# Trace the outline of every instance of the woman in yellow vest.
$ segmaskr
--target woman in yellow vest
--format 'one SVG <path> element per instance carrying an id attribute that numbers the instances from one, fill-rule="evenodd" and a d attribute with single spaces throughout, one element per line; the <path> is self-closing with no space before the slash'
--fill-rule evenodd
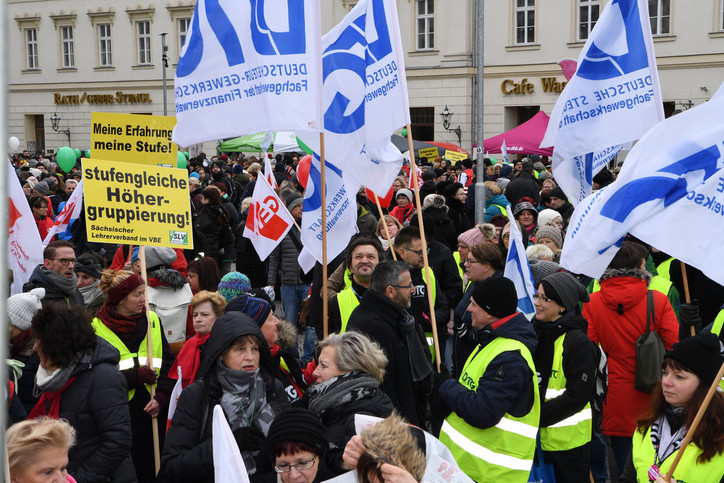
<path id="1" fill-rule="evenodd" d="M 597 349 L 587 336 L 587 322 L 580 313 L 579 303 L 588 301 L 589 297 L 585 287 L 569 273 L 557 272 L 542 279 L 534 296 L 536 313 L 533 323 L 539 341 L 533 357 L 537 371 L 541 402 L 540 440 L 545 462 L 553 464 L 557 483 L 571 483 L 588 481 L 590 466 L 590 446 L 592 426 L 591 402 L 595 391 L 595 380 L 598 357 Z"/>
<path id="2" fill-rule="evenodd" d="M 161 429 L 165 428 L 166 412 L 174 382 L 168 378 L 168 372 L 174 361 L 174 356 L 166 339 L 158 316 L 153 312 L 145 313 L 145 283 L 140 275 L 125 271 L 106 270 L 102 275 L 100 287 L 108 297 L 91 322 L 96 334 L 114 346 L 120 354 L 119 370 L 127 382 L 133 440 L 132 455 L 139 483 L 155 481 L 151 418 L 155 417 L 164 422 Z M 149 322 L 151 327 L 152 353 L 150 357 L 153 369 L 146 365 L 149 359 L 147 337 Z M 150 384 L 157 384 L 154 400 L 150 398 Z M 163 439 L 164 430 L 160 434 Z"/>
<path id="3" fill-rule="evenodd" d="M 676 344 L 665 354 L 662 369 L 662 380 L 653 391 L 650 411 L 640 419 L 632 441 L 632 451 L 620 481 L 644 483 L 654 480 L 653 474 L 662 475 L 654 481 L 660 482 L 669 471 L 678 450 L 709 388 L 714 381 L 723 360 L 723 348 L 717 337 L 709 333 L 703 333 Z M 724 480 L 724 395 L 717 391 L 714 395 L 678 465 L 673 473 L 671 482 L 719 483 Z"/>

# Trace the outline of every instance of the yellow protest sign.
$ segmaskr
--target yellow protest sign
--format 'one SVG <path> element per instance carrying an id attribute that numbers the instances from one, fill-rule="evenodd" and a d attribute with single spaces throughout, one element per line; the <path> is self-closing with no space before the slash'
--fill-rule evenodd
<path id="1" fill-rule="evenodd" d="M 176 117 L 93 112 L 91 122 L 91 151 L 94 158 L 158 166 L 175 167 L 177 162 L 177 145 L 171 141 L 172 132 L 176 122 Z"/>
<path id="2" fill-rule="evenodd" d="M 445 153 L 444 157 L 448 159 L 453 162 L 461 161 L 465 159 L 469 158 L 469 156 L 463 153 L 455 152 L 457 151 L 446 150 Z"/>
<path id="3" fill-rule="evenodd" d="M 425 157 L 428 161 L 432 162 L 436 158 L 439 156 L 438 148 L 436 147 L 432 147 L 428 148 L 418 149 L 419 156 L 420 158 Z"/>
<path id="4" fill-rule="evenodd" d="M 189 249 L 193 247 L 191 212 L 186 170 L 104 160 L 95 158 L 83 160 L 83 189 L 88 242 L 131 244 Z"/>

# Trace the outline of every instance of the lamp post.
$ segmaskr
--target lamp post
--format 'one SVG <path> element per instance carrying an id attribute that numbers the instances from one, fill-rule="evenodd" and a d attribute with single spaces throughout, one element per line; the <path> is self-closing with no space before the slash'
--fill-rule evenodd
<path id="1" fill-rule="evenodd" d="M 440 114 L 443 118 L 443 128 L 450 132 L 454 132 L 457 136 L 458 140 L 458 147 L 461 143 L 461 128 L 459 125 L 455 128 L 450 128 L 450 117 L 454 114 L 449 111 L 447 104 L 444 109 Z"/>
<path id="2" fill-rule="evenodd" d="M 50 117 L 52 129 L 56 132 L 65 133 L 68 139 L 69 146 L 71 142 L 70 128 L 60 129 L 59 124 L 61 117 L 57 115 L 57 112 L 53 112 L 55 113 Z"/>

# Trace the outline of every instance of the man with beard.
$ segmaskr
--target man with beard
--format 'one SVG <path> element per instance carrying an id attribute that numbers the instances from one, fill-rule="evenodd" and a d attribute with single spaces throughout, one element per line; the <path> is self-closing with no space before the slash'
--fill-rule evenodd
<path id="1" fill-rule="evenodd" d="M 50 243 L 44 250 L 44 263 L 36 267 L 29 280 L 23 287 L 23 292 L 28 292 L 34 288 L 41 287 L 45 289 L 45 296 L 42 301 L 43 307 L 49 302 L 63 302 L 69 306 L 74 305 L 84 306 L 84 299 L 77 286 L 77 277 L 74 271 L 76 260 L 74 246 L 70 241 L 59 240 Z"/>

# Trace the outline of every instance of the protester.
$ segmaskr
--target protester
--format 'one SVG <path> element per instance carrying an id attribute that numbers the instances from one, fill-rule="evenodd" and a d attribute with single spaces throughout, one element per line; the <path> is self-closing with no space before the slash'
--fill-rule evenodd
<path id="1" fill-rule="evenodd" d="M 544 209 L 538 213 L 538 226 L 541 227 L 552 224 L 558 227 L 562 232 L 563 228 L 563 220 L 560 213 L 555 210 L 551 209 Z"/>
<path id="2" fill-rule="evenodd" d="M 212 450 L 213 407 L 220 404 L 232 431 L 252 483 L 271 480 L 274 471 L 265 447 L 266 438 L 274 417 L 290 406 L 281 383 L 274 379 L 270 352 L 263 335 L 256 322 L 246 315 L 239 313 L 229 313 L 216 320 L 207 341 L 197 379 L 182 392 L 167 435 L 162 457 L 160 476 L 174 482 L 204 483 L 214 481 L 214 460 Z"/>
<path id="3" fill-rule="evenodd" d="M 535 207 L 532 199 L 527 197 L 522 199 L 515 205 L 515 209 L 513 211 L 514 217 L 525 231 L 527 235 L 527 239 L 531 242 L 533 242 L 536 228 L 537 226 L 536 221 L 538 216 L 538 212 Z"/>
<path id="4" fill-rule="evenodd" d="M 153 312 L 146 312 L 145 301 L 145 282 L 139 275 L 124 271 L 103 271 L 100 287 L 109 295 L 102 307 L 98 310 L 92 324 L 97 335 L 109 342 L 119 351 L 121 361 L 118 366 L 127 383 L 127 399 L 130 411 L 133 437 L 132 455 L 139 482 L 154 481 L 154 475 L 152 423 L 157 424 L 157 420 L 151 418 L 160 414 L 163 421 L 163 412 L 167 409 L 174 382 L 167 377 L 174 358 L 157 315 Z M 149 323 L 152 343 L 152 356 L 148 352 L 148 334 Z M 157 383 L 154 399 L 150 398 L 150 387 Z"/>
<path id="5" fill-rule="evenodd" d="M 724 348 L 715 335 L 704 333 L 687 339 L 674 345 L 664 356 L 662 379 L 653 391 L 650 410 L 637 421 L 637 427 L 633 437 L 633 446 L 621 479 L 625 483 L 632 483 L 650 480 L 652 464 L 656 466 L 661 477 L 655 482 L 664 482 L 663 476 L 669 473 L 677 453 L 686 449 L 681 460 L 673 473 L 671 481 L 706 483 L 717 483 L 724 480 L 724 397 L 720 391 L 715 392 L 698 426 L 694 431 L 690 442 L 686 448 L 681 447 L 682 441 L 693 425 L 693 421 L 724 360 Z"/>
<path id="6" fill-rule="evenodd" d="M 220 267 L 225 256 L 224 251 L 229 244 L 233 244 L 233 234 L 230 225 L 230 218 L 228 214 L 224 209 L 222 205 L 220 192 L 215 186 L 209 186 L 202 191 L 202 206 L 194 223 L 195 232 L 197 239 L 194 240 L 196 251 L 201 252 L 206 256 L 213 258 Z"/>
<path id="7" fill-rule="evenodd" d="M 361 333 L 355 332 L 347 332 L 343 334 L 332 334 L 319 344 L 318 364 L 314 372 L 316 383 L 307 390 L 303 402 L 306 407 L 321 418 L 325 428 L 327 441 L 331 442 L 331 448 L 327 453 L 326 464 L 335 474 L 340 474 L 349 469 L 343 465 L 342 457 L 345 446 L 354 434 L 354 414 L 365 414 L 384 418 L 390 415 L 393 409 L 392 401 L 380 388 L 380 384 L 383 380 L 388 360 L 380 346 Z"/>
<path id="8" fill-rule="evenodd" d="M 466 277 L 465 270 L 461 262 L 466 259 L 472 246 L 486 241 L 485 235 L 481 226 L 478 225 L 458 235 L 457 252 L 454 252 L 454 257 L 460 270 L 459 270 L 463 283 L 463 291 L 464 293 L 469 283 Z"/>
<path id="9" fill-rule="evenodd" d="M 390 243 L 387 238 L 388 232 L 392 243 L 394 243 L 394 238 L 398 232 L 402 227 L 401 223 L 395 218 L 389 215 L 386 215 L 378 221 L 377 228 L 375 233 L 382 245 L 385 251 L 390 248 Z M 387 234 L 384 229 L 384 224 L 387 224 Z"/>
<path id="10" fill-rule="evenodd" d="M 466 231 L 474 226 L 471 217 L 472 213 L 469 214 L 465 203 L 466 199 L 465 189 L 461 183 L 452 183 L 444 189 L 446 204 L 449 208 L 448 215 L 455 227 L 455 234 L 458 235 Z"/>
<path id="11" fill-rule="evenodd" d="M 493 181 L 485 181 L 485 197 L 486 201 L 485 214 L 485 221 L 490 222 L 492 217 L 497 215 L 508 216 L 506 207 L 511 205 L 511 203 L 503 193 L 499 185 Z"/>
<path id="12" fill-rule="evenodd" d="M 414 198 L 412 192 L 406 188 L 400 188 L 395 194 L 396 206 L 390 210 L 390 216 L 394 217 L 401 225 L 406 226 L 417 211 L 414 204 Z"/>
<path id="13" fill-rule="evenodd" d="M 560 187 L 555 187 L 550 192 L 550 208 L 560 213 L 563 221 L 563 230 L 565 230 L 575 209 L 571 203 L 569 202 L 567 197 Z"/>
<path id="14" fill-rule="evenodd" d="M 103 268 L 102 264 L 104 260 L 93 252 L 88 252 L 78 257 L 74 269 L 77 279 L 77 285 L 79 290 L 83 297 L 85 308 L 92 317 L 102 305 L 106 297 L 100 287 L 101 272 Z"/>
<path id="15" fill-rule="evenodd" d="M 14 362 L 8 361 L 8 366 L 13 368 L 14 384 L 16 388 L 18 397 L 24 408 L 26 413 L 30 412 L 37 402 L 37 396 L 33 393 L 35 376 L 39 366 L 39 359 L 33 348 L 35 343 L 31 330 L 31 322 L 35 314 L 41 310 L 42 306 L 41 302 L 46 290 L 40 287 L 26 293 L 16 294 L 8 298 L 6 304 L 7 316 L 10 328 L 8 357 Z"/>
<path id="16" fill-rule="evenodd" d="M 590 467 L 590 446 L 592 430 L 591 402 L 595 392 L 596 372 L 600 355 L 597 348 L 587 337 L 587 322 L 580 314 L 579 302 L 587 302 L 589 297 L 585 287 L 570 273 L 560 272 L 545 277 L 539 285 L 534 296 L 535 316 L 532 321 L 539 341 L 532 358 L 538 371 L 541 400 L 540 440 L 545 462 L 553 465 L 557 483 L 573 483 L 587 481 Z"/>
<path id="17" fill-rule="evenodd" d="M 45 289 L 45 296 L 43 300 L 43 304 L 51 302 L 63 302 L 68 306 L 75 305 L 84 306 L 84 299 L 77 286 L 77 277 L 74 270 L 76 260 L 74 246 L 70 241 L 52 241 L 43 251 L 44 263 L 35 268 L 29 280 L 23 287 L 23 291 L 27 292 L 40 286 Z"/>
<path id="18" fill-rule="evenodd" d="M 73 428 L 67 421 L 48 418 L 39 418 L 32 420 L 19 422 L 8 429 L 6 437 L 8 472 L 10 479 L 8 483 L 33 483 L 37 482 L 62 483 L 77 483 L 75 478 L 68 473 L 68 451 L 75 443 L 75 432 Z"/>
<path id="19" fill-rule="evenodd" d="M 48 216 L 49 204 L 47 199 L 45 196 L 37 195 L 30 198 L 29 203 L 40 237 L 41 241 L 45 239 L 49 231 L 52 227 L 54 223 L 52 217 Z"/>
<path id="20" fill-rule="evenodd" d="M 30 419 L 45 416 L 68 421 L 76 431 L 76 443 L 68 453 L 68 472 L 80 482 L 103 481 L 135 482 L 134 466 L 129 453 L 132 441 L 131 426 L 125 380 L 118 370 L 119 354 L 108 342 L 96 336 L 82 307 L 76 306 L 70 308 L 59 304 L 49 304 L 34 316 L 32 324 L 36 350 L 40 360 L 40 366 L 36 375 L 36 392 L 40 394 L 40 399 L 29 415 Z"/>
<path id="21" fill-rule="evenodd" d="M 520 164 L 521 170 L 517 177 L 510 182 L 505 189 L 505 196 L 510 202 L 512 206 L 516 206 L 525 198 L 531 198 L 530 203 L 536 206 L 540 201 L 540 187 L 534 175 L 534 162 L 526 161 Z M 519 162 L 514 165 L 517 167 Z"/>
<path id="22" fill-rule="evenodd" d="M 188 279 L 189 287 L 194 295 L 203 290 L 213 292 L 217 291 L 221 278 L 220 270 L 216 261 L 210 257 L 201 257 L 194 260 L 188 264 Z"/>
<path id="23" fill-rule="evenodd" d="M 455 226 L 447 214 L 449 209 L 445 203 L 445 198 L 437 194 L 430 194 L 423 203 L 423 211 L 424 217 L 429 217 L 430 223 L 434 228 L 431 234 L 426 228 L 425 232 L 428 240 L 435 240 L 443 244 L 452 251 L 456 250 L 457 240 Z"/>

